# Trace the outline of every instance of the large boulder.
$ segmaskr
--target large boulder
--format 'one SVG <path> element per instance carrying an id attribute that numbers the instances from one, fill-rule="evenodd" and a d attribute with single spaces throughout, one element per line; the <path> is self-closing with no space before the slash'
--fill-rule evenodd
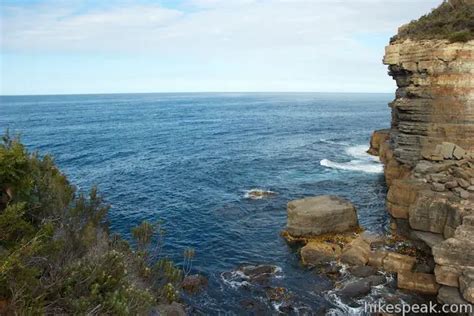
<path id="1" fill-rule="evenodd" d="M 287 229 L 288 233 L 293 236 L 302 236 L 319 235 L 327 233 L 338 233 L 352 230 L 358 227 L 358 221 L 355 207 L 348 201 L 335 196 L 323 195 L 324 196 L 311 197 L 289 202 L 287 209 L 288 214 Z"/>

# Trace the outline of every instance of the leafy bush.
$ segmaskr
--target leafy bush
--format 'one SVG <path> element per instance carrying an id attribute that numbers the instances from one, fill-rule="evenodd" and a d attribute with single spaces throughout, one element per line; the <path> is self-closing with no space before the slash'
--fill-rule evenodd
<path id="1" fill-rule="evenodd" d="M 457 32 L 451 34 L 449 38 L 450 42 L 466 42 L 473 38 L 473 34 L 468 30 L 465 30 Z"/>
<path id="2" fill-rule="evenodd" d="M 408 38 L 416 40 L 427 39 L 445 39 L 454 42 L 465 42 L 474 39 L 474 2 L 471 0 L 450 0 L 444 2 L 430 13 L 400 28 L 398 35 L 393 39 L 406 39 Z"/>
<path id="3" fill-rule="evenodd" d="M 0 148 L 0 302 L 7 302 L 7 310 L 0 310 L 0 314 L 99 314 L 122 315 L 147 315 L 152 307 L 163 302 L 171 302 L 179 298 L 178 290 L 184 273 L 169 259 L 158 259 L 150 254 L 156 255 L 160 248 L 163 231 L 159 223 L 153 224 L 145 222 L 131 231 L 137 245 L 136 251 L 118 235 L 110 236 L 106 219 L 109 208 L 103 201 L 95 187 L 88 195 L 76 193 L 74 188 L 56 166 L 50 156 L 41 157 L 36 154 L 29 154 L 17 138 L 12 138 L 6 133 Z"/>

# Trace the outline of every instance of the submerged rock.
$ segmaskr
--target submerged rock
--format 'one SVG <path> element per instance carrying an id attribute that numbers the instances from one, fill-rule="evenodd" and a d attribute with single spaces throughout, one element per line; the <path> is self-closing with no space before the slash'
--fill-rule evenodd
<path id="1" fill-rule="evenodd" d="M 292 201 L 288 203 L 287 211 L 288 213 L 287 230 L 290 235 L 297 236 L 305 236 L 318 235 L 335 232 L 334 233 L 349 231 L 358 228 L 358 221 L 355 207 L 349 202 L 341 198 L 334 196 L 325 195 L 323 196 L 311 197 Z"/>
<path id="2" fill-rule="evenodd" d="M 254 199 L 256 200 L 274 196 L 278 194 L 277 193 L 273 191 L 268 190 L 256 189 L 251 189 L 245 193 L 245 198 Z"/>
<path id="3" fill-rule="evenodd" d="M 279 267 L 272 265 L 246 265 L 238 268 L 232 271 L 228 271 L 221 274 L 223 281 L 232 287 L 236 288 L 241 287 L 266 286 L 269 285 L 278 272 L 282 272 Z"/>
<path id="4" fill-rule="evenodd" d="M 252 278 L 256 277 L 260 275 L 269 275 L 273 274 L 277 271 L 278 267 L 271 265 L 255 265 L 257 266 L 251 265 L 247 265 L 249 266 L 244 266 L 238 269 L 241 271 L 246 275 Z"/>

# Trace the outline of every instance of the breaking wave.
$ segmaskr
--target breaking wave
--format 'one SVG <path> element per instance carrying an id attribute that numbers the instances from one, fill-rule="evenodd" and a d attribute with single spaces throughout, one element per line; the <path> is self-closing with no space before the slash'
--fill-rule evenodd
<path id="1" fill-rule="evenodd" d="M 378 158 L 378 157 L 370 155 L 366 152 L 368 146 L 362 145 L 348 147 L 345 151 L 347 155 L 353 158 L 348 162 L 335 162 L 328 159 L 323 159 L 320 161 L 320 165 L 330 168 L 343 170 L 356 171 L 370 173 L 383 173 L 383 167 Z"/>

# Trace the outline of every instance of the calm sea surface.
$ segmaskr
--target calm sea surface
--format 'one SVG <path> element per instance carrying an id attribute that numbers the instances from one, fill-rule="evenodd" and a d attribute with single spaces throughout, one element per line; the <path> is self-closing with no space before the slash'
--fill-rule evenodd
<path id="1" fill-rule="evenodd" d="M 134 94 L 0 97 L 0 128 L 19 133 L 29 149 L 52 154 L 59 165 L 80 190 L 87 190 L 96 184 L 112 207 L 109 218 L 113 229 L 128 238 L 131 227 L 146 219 L 151 221 L 162 219 L 167 233 L 163 252 L 180 263 L 185 247 L 192 247 L 197 251 L 192 269 L 209 277 L 208 291 L 187 299 L 196 313 L 213 314 L 219 312 L 247 313 L 249 304 L 259 304 L 263 313 L 275 313 L 277 306 L 263 292 L 246 287 L 225 276 L 243 264 L 270 264 L 278 266 L 281 270 L 273 282 L 278 286 L 285 287 L 295 299 L 294 305 L 321 313 L 337 313 L 343 310 L 328 298 L 328 280 L 301 267 L 296 253 L 279 235 L 286 222 L 286 203 L 290 200 L 312 195 L 333 194 L 345 197 L 357 206 L 360 223 L 369 230 L 382 231 L 388 221 L 384 207 L 385 188 L 380 165 L 365 153 L 372 130 L 389 126 L 390 116 L 387 104 L 392 98 L 392 94 L 227 94 Z M 249 199 L 246 193 L 251 189 L 270 190 L 277 193 L 274 197 L 258 200 Z"/>

